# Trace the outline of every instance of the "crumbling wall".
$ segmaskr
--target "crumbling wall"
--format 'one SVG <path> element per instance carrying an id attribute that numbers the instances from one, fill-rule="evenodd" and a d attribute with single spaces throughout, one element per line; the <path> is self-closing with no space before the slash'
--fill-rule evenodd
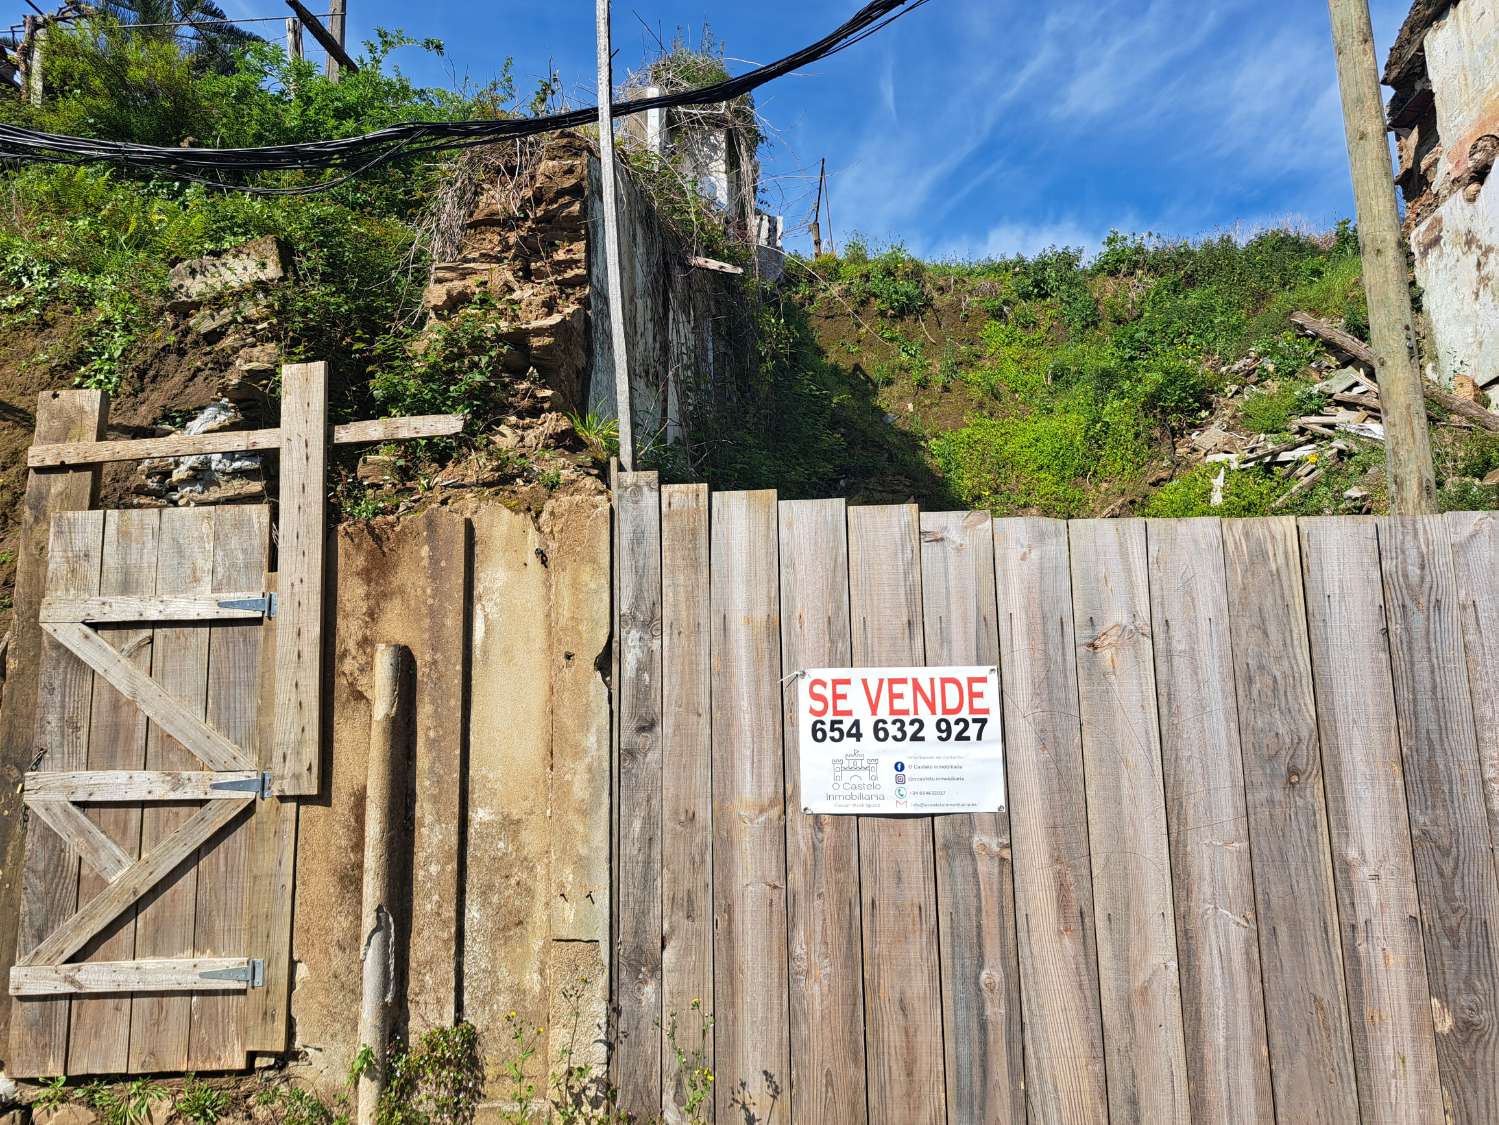
<path id="1" fill-rule="evenodd" d="M 1445 382 L 1486 392 L 1492 406 L 1499 406 L 1499 312 L 1499 193 L 1490 174 L 1499 151 L 1499 0 L 1462 0 L 1452 4 L 1417 3 L 1392 54 L 1386 78 L 1395 88 L 1390 120 L 1398 136 L 1401 164 L 1399 180 L 1407 200 L 1406 225 L 1434 341 L 1437 373 Z"/>

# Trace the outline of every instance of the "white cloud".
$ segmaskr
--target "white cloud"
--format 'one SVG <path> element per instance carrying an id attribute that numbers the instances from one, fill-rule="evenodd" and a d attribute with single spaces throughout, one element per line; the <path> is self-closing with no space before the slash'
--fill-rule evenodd
<path id="1" fill-rule="evenodd" d="M 944 240 L 925 252 L 923 256 L 940 261 L 966 261 L 1009 258 L 1017 255 L 1032 256 L 1051 248 L 1078 247 L 1091 254 L 1101 247 L 1107 232 L 1088 228 L 1070 218 L 1037 223 L 1007 222 L 996 224 L 974 238 L 957 238 Z"/>

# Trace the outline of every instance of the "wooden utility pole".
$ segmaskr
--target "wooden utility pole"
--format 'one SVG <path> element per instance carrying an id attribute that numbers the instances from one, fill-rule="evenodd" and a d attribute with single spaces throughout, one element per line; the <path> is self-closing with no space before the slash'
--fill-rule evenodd
<path id="1" fill-rule="evenodd" d="M 346 0 L 330 0 L 329 8 L 328 29 L 342 51 L 346 45 L 345 27 L 346 23 Z M 327 57 L 325 73 L 330 80 L 338 82 L 341 76 L 339 55 L 330 51 Z"/>
<path id="2" fill-rule="evenodd" d="M 819 181 L 813 219 L 811 225 L 811 235 L 814 253 L 814 259 L 822 255 L 821 220 L 823 189 L 825 181 L 825 157 L 820 163 Z"/>
<path id="3" fill-rule="evenodd" d="M 288 60 L 292 62 L 300 61 L 303 57 L 302 26 L 300 20 L 295 17 L 288 17 L 285 22 L 287 43 L 286 44 L 286 52 Z"/>
<path id="4" fill-rule="evenodd" d="M 607 278 L 607 293 L 619 431 L 620 463 L 625 472 L 633 471 L 633 425 L 623 302 L 612 110 L 612 56 L 609 0 L 596 0 L 599 139 L 604 220 L 604 250 Z"/>
<path id="5" fill-rule="evenodd" d="M 21 93 L 33 107 L 41 107 L 43 100 L 43 60 L 47 35 L 48 20 L 45 16 L 27 15 L 23 17 L 23 38 L 18 54 L 24 67 L 21 77 Z"/>
<path id="6" fill-rule="evenodd" d="M 1436 512 L 1435 482 L 1409 290 L 1405 248 L 1401 232 L 1368 0 L 1329 0 L 1362 255 L 1362 268 L 1385 431 L 1391 513 L 1400 515 Z"/>

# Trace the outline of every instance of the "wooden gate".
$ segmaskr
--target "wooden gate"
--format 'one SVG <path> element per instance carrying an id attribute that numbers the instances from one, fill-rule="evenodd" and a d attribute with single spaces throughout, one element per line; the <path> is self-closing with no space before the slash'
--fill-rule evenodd
<path id="1" fill-rule="evenodd" d="M 1095 520 L 991 519 L 988 513 L 919 513 L 914 506 L 848 507 L 840 500 L 778 502 L 774 492 L 719 493 L 622 473 L 616 495 L 618 704 L 614 1073 L 629 1111 L 683 1121 L 703 1042 L 718 1122 L 815 1122 L 819 1125 L 995 1125 L 999 1123 L 1494 1123 L 1499 1116 L 1499 515 L 1485 512 L 1405 519 Z M 997 814 L 899 817 L 806 815 L 800 796 L 796 672 L 807 667 L 998 664 L 1011 807 Z M 695 1003 L 713 1013 L 705 1040 Z"/>
<path id="2" fill-rule="evenodd" d="M 58 515 L 51 528 L 34 760 L 23 789 L 28 821 L 17 961 L 8 984 L 14 1000 L 9 1071 L 16 1076 L 223 1069 L 244 1066 L 248 1051 L 278 1048 L 276 1022 L 284 1014 L 264 978 L 284 976 L 285 935 L 276 935 L 269 901 L 281 892 L 266 843 L 283 830 L 260 733 L 262 652 L 275 604 L 267 576 L 270 519 L 266 507 L 78 512 Z"/>

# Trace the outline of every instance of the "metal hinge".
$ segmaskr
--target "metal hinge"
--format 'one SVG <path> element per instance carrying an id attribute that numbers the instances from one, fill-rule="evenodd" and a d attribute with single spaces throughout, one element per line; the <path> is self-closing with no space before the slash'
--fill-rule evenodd
<path id="1" fill-rule="evenodd" d="M 272 791 L 271 772 L 265 771 L 252 778 L 220 781 L 211 783 L 210 789 L 228 792 L 242 792 L 254 795 L 260 799 L 270 798 Z"/>
<path id="2" fill-rule="evenodd" d="M 204 971 L 199 974 L 200 979 L 245 982 L 249 988 L 264 987 L 264 961 L 252 958 L 245 967 Z"/>
<path id="3" fill-rule="evenodd" d="M 276 616 L 278 605 L 278 596 L 274 591 L 259 597 L 236 599 L 226 599 L 218 601 L 217 606 L 222 609 L 255 611 L 261 613 L 263 617 L 272 618 Z"/>

